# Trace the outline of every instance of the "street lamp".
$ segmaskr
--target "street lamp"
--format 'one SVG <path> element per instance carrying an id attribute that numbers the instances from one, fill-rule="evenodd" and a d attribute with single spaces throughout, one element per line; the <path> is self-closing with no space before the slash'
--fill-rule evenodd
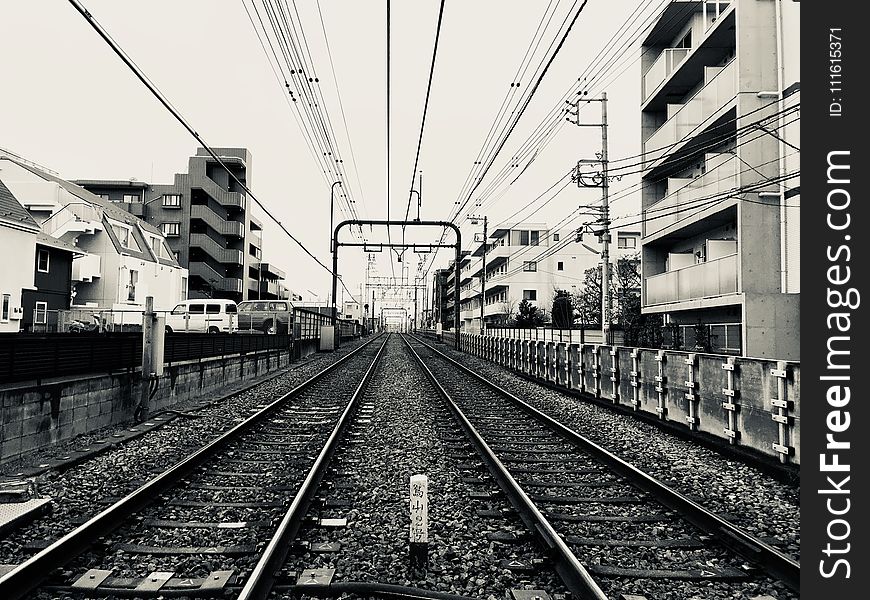
<path id="1" fill-rule="evenodd" d="M 337 181 L 332 184 L 331 188 L 330 197 L 330 230 L 329 234 L 330 240 L 330 253 L 334 252 L 333 226 L 334 200 L 334 191 L 336 187 L 342 185 L 342 181 Z"/>
<path id="2" fill-rule="evenodd" d="M 414 219 L 415 222 L 419 222 L 420 220 L 421 196 L 418 190 L 411 189 L 410 194 L 412 195 L 416 193 L 418 198 L 417 203 L 417 215 L 416 219 Z"/>

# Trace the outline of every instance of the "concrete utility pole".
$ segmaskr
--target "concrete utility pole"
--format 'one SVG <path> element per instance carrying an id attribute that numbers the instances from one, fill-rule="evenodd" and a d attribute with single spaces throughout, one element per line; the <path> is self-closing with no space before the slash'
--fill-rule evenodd
<path id="1" fill-rule="evenodd" d="M 602 154 L 601 158 L 602 170 L 602 223 L 604 227 L 601 234 L 602 250 L 602 284 L 603 288 L 602 309 L 602 335 L 603 343 L 608 344 L 612 342 L 611 335 L 611 313 L 612 305 L 611 282 L 611 273 L 609 255 L 609 245 L 611 240 L 610 231 L 609 206 L 608 158 L 607 117 L 607 98 L 606 93 L 602 93 L 601 104 L 602 124 Z"/>
<path id="2" fill-rule="evenodd" d="M 480 334 L 483 335 L 485 329 L 484 324 L 485 293 L 486 275 L 486 258 L 487 250 L 488 228 L 488 221 L 486 216 L 481 217 L 471 217 L 473 224 L 477 224 L 482 218 L 483 226 L 483 247 L 482 260 L 481 283 L 480 317 Z"/>
<path id="3" fill-rule="evenodd" d="M 601 217 L 596 221 L 601 224 L 601 229 L 595 229 L 594 233 L 598 236 L 602 245 L 601 257 L 602 263 L 602 293 L 601 297 L 602 315 L 602 342 L 606 344 L 611 343 L 612 298 L 611 285 L 612 275 L 610 266 L 609 247 L 611 240 L 609 210 L 608 138 L 607 133 L 607 94 L 603 92 L 601 98 L 595 99 L 581 99 L 574 105 L 578 112 L 572 113 L 577 117 L 577 121 L 565 118 L 579 127 L 601 127 L 602 133 L 602 147 L 600 160 L 581 160 L 578 164 L 576 179 L 579 187 L 602 187 L 602 202 Z M 601 123 L 595 124 L 580 123 L 579 108 L 580 102 L 601 102 Z M 592 183 L 585 183 L 579 168 L 581 163 L 592 164 L 601 163 L 600 182 L 596 183 L 594 175 Z M 582 238 L 581 228 L 578 232 L 578 240 Z"/>

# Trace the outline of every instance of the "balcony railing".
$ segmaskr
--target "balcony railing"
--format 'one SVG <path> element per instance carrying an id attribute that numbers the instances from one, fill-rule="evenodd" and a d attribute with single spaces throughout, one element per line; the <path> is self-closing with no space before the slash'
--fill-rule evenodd
<path id="1" fill-rule="evenodd" d="M 212 210 L 206 205 L 193 205 L 191 208 L 191 217 L 201 219 L 220 234 L 238 237 L 244 237 L 245 227 L 244 223 L 224 219 Z"/>
<path id="2" fill-rule="evenodd" d="M 59 238 L 62 234 L 61 230 L 71 223 L 75 222 L 100 224 L 102 222 L 103 210 L 89 203 L 83 202 L 73 202 L 64 206 L 45 221 L 43 223 L 41 227 L 44 233 Z"/>
<path id="3" fill-rule="evenodd" d="M 210 284 L 214 289 L 234 293 L 241 293 L 243 290 L 243 281 L 239 278 L 228 277 L 220 274 L 204 262 L 191 261 L 189 265 L 189 272 L 191 276 L 197 276 Z"/>
<path id="4" fill-rule="evenodd" d="M 645 281 L 646 297 L 645 304 L 649 305 L 697 299 L 738 292 L 737 275 L 737 253 L 699 264 L 649 277 Z"/>
<path id="5" fill-rule="evenodd" d="M 669 178 L 665 197 L 645 210 L 645 217 L 643 225 L 643 236 L 653 235 L 677 223 L 688 225 L 692 215 L 699 214 L 715 205 L 714 201 L 726 197 L 725 193 L 738 187 L 738 161 L 735 156 L 728 154 L 706 154 L 707 174 L 694 179 L 685 179 Z"/>
<path id="6" fill-rule="evenodd" d="M 687 57 L 691 50 L 690 48 L 666 48 L 646 73 L 643 78 L 644 96 L 644 100 L 648 99 L 675 70 L 682 61 Z"/>
<path id="7" fill-rule="evenodd" d="M 240 265 L 244 265 L 244 256 L 242 252 L 238 250 L 225 248 L 221 246 L 214 240 L 206 234 L 190 234 L 190 243 L 191 247 L 197 247 L 201 248 L 219 262 Z"/>
<path id="8" fill-rule="evenodd" d="M 693 97 L 683 104 L 668 104 L 668 118 L 660 127 L 644 144 L 644 152 L 648 154 L 645 163 L 651 163 L 670 153 L 673 146 L 697 130 L 697 128 L 714 114 L 723 106 L 735 97 L 737 88 L 736 77 L 736 62 L 732 60 L 729 64 L 723 67 L 705 67 L 705 85 Z"/>

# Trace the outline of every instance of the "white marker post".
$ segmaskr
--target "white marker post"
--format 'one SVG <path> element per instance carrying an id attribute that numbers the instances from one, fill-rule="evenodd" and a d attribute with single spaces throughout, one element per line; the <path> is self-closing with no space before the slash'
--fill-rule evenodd
<path id="1" fill-rule="evenodd" d="M 415 475 L 410 478 L 410 542 L 409 549 L 410 565 L 412 569 L 426 570 L 428 566 L 428 478 L 424 475 Z"/>

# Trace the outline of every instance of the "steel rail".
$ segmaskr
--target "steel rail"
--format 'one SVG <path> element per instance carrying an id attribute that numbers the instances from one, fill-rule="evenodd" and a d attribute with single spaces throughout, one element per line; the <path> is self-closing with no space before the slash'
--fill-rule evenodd
<path id="1" fill-rule="evenodd" d="M 549 427 L 565 439 L 593 455 L 618 474 L 652 495 L 658 502 L 675 511 L 701 530 L 716 537 L 718 541 L 752 563 L 758 566 L 796 592 L 800 590 L 800 562 L 752 535 L 743 529 L 712 512 L 692 499 L 672 488 L 596 443 L 530 405 L 515 395 L 487 379 L 416 336 L 416 340 L 449 363 L 514 403 L 524 411 Z"/>
<path id="2" fill-rule="evenodd" d="M 605 594 L 580 561 L 495 454 L 412 346 L 404 334 L 402 338 L 408 349 L 428 378 L 436 388 L 484 461 L 488 469 L 530 531 L 550 550 L 555 562 L 555 569 L 568 589 L 574 594 L 583 599 L 608 600 Z"/>
<path id="3" fill-rule="evenodd" d="M 265 599 L 270 595 L 277 575 L 292 547 L 292 543 L 299 529 L 327 469 L 341 437 L 351 421 L 354 412 L 379 362 L 391 334 L 387 334 L 386 338 L 342 414 L 328 439 L 260 558 L 236 600 L 244 600 Z"/>
<path id="4" fill-rule="evenodd" d="M 37 589 L 45 578 L 94 544 L 97 540 L 121 526 L 131 515 L 152 503 L 166 490 L 211 458 L 228 443 L 260 422 L 290 399 L 305 391 L 327 375 L 338 369 L 381 336 L 377 336 L 319 372 L 271 403 L 163 472 L 14 568 L 0 578 L 0 598 L 7 600 L 17 600 Z M 377 355 L 383 350 L 383 343 Z"/>

